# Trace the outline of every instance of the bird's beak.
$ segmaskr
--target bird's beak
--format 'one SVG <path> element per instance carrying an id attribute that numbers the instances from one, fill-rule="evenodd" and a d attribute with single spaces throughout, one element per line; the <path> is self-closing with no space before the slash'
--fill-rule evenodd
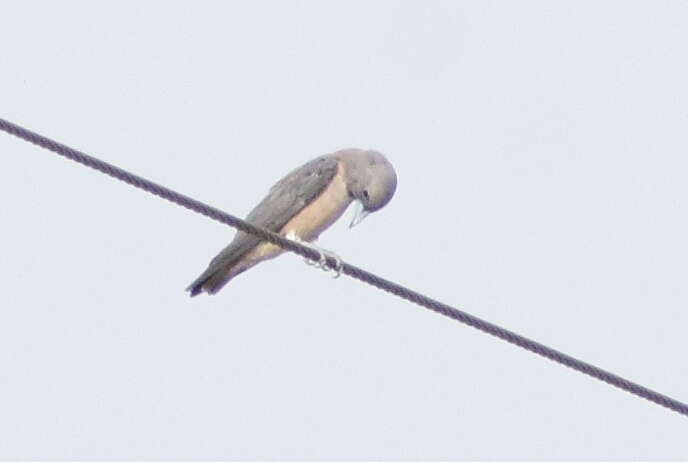
<path id="1" fill-rule="evenodd" d="M 355 214 L 351 222 L 349 227 L 352 228 L 363 220 L 371 212 L 364 210 L 363 204 L 360 200 L 356 200 L 354 205 L 355 207 Z"/>

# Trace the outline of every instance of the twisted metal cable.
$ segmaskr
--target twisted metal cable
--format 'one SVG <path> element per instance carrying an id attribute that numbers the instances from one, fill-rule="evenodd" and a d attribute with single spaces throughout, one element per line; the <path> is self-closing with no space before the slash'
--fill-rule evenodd
<path id="1" fill-rule="evenodd" d="M 563 365 L 607 383 L 688 417 L 688 404 L 684 403 L 561 352 L 414 291 L 350 264 L 342 262 L 342 273 L 416 304 L 463 323 Z M 6 132 L 122 181 L 186 208 L 255 236 L 312 260 L 317 260 L 320 256 L 318 251 L 269 231 L 255 226 L 220 210 L 81 152 L 0 118 L 0 129 Z M 336 263 L 335 258 L 327 256 L 328 264 L 332 268 Z"/>

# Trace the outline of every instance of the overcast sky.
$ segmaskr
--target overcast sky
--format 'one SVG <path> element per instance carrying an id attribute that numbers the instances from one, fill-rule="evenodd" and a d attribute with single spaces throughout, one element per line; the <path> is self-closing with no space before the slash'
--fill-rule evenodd
<path id="1" fill-rule="evenodd" d="M 688 219 L 688 4 L 684 1 L 473 1 L 407 2 L 116 2 L 16 2 L 0 16 L 0 116 L 243 217 L 283 174 L 318 155 L 351 146 L 381 149 L 396 167 L 400 183 L 391 204 L 350 231 L 344 218 L 319 240 L 345 260 L 685 402 L 688 398 L 688 288 L 686 284 Z M 688 420 L 682 416 L 343 276 L 335 280 L 290 254 L 238 276 L 218 296 L 190 298 L 183 290 L 232 237 L 232 230 L 0 132 L 2 253 L 0 268 L 0 459 L 11 461 L 427 461 L 686 461 Z"/>

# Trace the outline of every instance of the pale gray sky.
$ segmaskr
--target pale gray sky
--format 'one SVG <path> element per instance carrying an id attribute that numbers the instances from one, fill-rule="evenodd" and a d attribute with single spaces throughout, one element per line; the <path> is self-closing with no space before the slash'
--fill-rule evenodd
<path id="1" fill-rule="evenodd" d="M 350 231 L 341 221 L 319 241 L 346 260 L 683 401 L 688 401 L 687 328 L 688 142 L 688 4 L 684 2 L 585 1 L 271 2 L 124 2 L 108 5 L 85 2 L 16 2 L 0 17 L 1 116 L 243 217 L 281 175 L 317 155 L 350 146 L 381 149 L 396 166 L 400 184 L 391 205 Z M 237 277 L 218 296 L 189 299 L 183 290 L 233 234 L 230 229 L 0 133 L 3 255 L 0 335 L 0 459 L 16 461 L 281 461 L 286 460 L 503 461 L 685 461 L 686 418 L 345 277 L 335 280 L 288 255 Z"/>

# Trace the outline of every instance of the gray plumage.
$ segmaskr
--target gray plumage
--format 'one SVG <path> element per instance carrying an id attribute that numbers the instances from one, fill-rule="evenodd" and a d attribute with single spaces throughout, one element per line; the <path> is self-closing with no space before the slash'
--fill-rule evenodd
<path id="1" fill-rule="evenodd" d="M 396 188 L 396 176 L 389 162 L 380 154 L 374 151 L 365 151 L 357 149 L 347 149 L 316 158 L 290 173 L 271 188 L 268 194 L 246 217 L 246 221 L 257 226 L 279 233 L 287 223 L 321 195 L 328 187 L 339 171 L 339 164 L 342 163 L 346 172 L 346 205 L 353 200 L 359 201 L 363 207 L 363 216 L 384 206 L 391 198 Z M 212 260 L 207 268 L 187 289 L 193 297 L 201 292 L 216 293 L 232 278 L 252 266 L 243 264 L 242 260 L 261 243 L 260 239 L 249 234 L 239 231 L 231 243 Z"/>
<path id="2" fill-rule="evenodd" d="M 347 187 L 352 198 L 360 203 L 365 213 L 363 217 L 384 207 L 392 198 L 396 190 L 397 179 L 395 170 L 389 162 L 381 153 L 372 150 L 364 151 L 356 149 L 350 149 L 334 153 L 345 166 Z"/>

